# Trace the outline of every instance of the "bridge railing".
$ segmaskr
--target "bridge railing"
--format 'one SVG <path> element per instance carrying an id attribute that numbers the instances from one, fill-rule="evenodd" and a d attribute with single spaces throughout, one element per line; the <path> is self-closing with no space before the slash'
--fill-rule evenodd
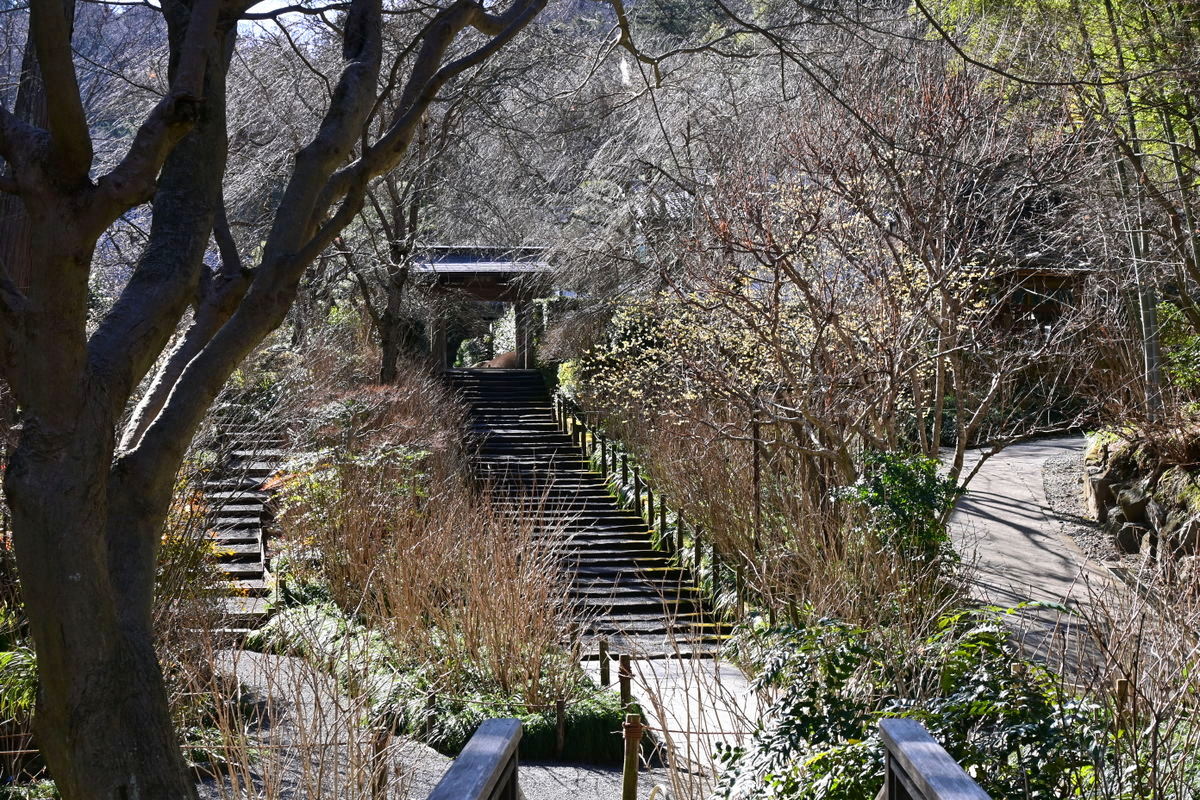
<path id="1" fill-rule="evenodd" d="M 991 800 L 978 785 L 929 733 L 921 723 L 910 719 L 885 719 L 878 724 L 886 752 L 885 782 L 876 800 Z"/>
<path id="2" fill-rule="evenodd" d="M 645 519 L 648 527 L 657 532 L 657 543 L 660 549 L 675 557 L 681 567 L 690 568 L 699 582 L 704 562 L 708 565 L 709 595 L 715 601 L 720 597 L 732 597 L 736 617 L 742 617 L 747 599 L 747 590 L 742 563 L 730 563 L 700 526 L 687 521 L 680 510 L 675 509 L 673 531 L 670 526 L 667 499 L 646 478 L 637 464 L 607 436 L 589 413 L 561 394 L 555 394 L 554 413 L 558 426 L 568 435 L 585 460 L 590 460 L 625 493 L 633 511 Z M 690 548 L 685 540 L 690 537 Z"/>
<path id="3" fill-rule="evenodd" d="M 518 786 L 518 746 L 522 733 L 521 721 L 515 719 L 494 719 L 484 721 L 429 795 L 427 800 L 520 800 L 521 795 Z"/>

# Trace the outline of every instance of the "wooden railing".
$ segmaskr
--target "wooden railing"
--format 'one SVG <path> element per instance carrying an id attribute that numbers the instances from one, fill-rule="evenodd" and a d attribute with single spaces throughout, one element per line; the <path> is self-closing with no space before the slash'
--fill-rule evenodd
<path id="1" fill-rule="evenodd" d="M 700 526 L 687 521 L 678 507 L 674 511 L 674 530 L 668 525 L 669 515 L 667 499 L 661 491 L 657 491 L 635 462 L 605 434 L 590 414 L 560 394 L 554 396 L 554 413 L 557 424 L 569 436 L 585 461 L 591 461 L 618 488 L 619 500 L 629 502 L 632 511 L 643 518 L 649 528 L 657 532 L 657 547 L 676 560 L 681 567 L 690 568 L 699 583 L 703 564 L 707 558 L 708 594 L 716 606 L 719 597 L 732 595 L 732 608 L 726 606 L 725 613 L 733 612 L 736 618 L 743 618 L 748 594 L 741 563 L 730 563 Z"/>
<path id="2" fill-rule="evenodd" d="M 522 734 L 521 721 L 514 719 L 492 719 L 483 722 L 428 797 L 428 800 L 518 800 L 521 796 L 518 786 L 518 745 Z"/>
<path id="3" fill-rule="evenodd" d="M 886 719 L 879 723 L 881 737 L 886 750 L 886 764 L 885 783 L 876 800 L 990 800 L 989 797 L 919 722 L 909 719 Z"/>

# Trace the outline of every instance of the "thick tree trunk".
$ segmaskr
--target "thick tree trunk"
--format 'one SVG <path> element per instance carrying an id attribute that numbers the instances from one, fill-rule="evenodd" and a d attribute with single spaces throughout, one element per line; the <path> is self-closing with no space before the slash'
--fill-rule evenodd
<path id="1" fill-rule="evenodd" d="M 169 355 L 147 392 L 134 410 L 121 443 L 121 450 L 125 451 L 135 446 L 145 430 L 166 403 L 170 394 L 187 364 L 204 348 L 220 328 L 232 315 L 243 298 L 249 283 L 247 275 L 239 273 L 232 275 L 212 275 L 201 290 L 192 322 Z"/>
<path id="2" fill-rule="evenodd" d="M 62 796 L 74 800 L 133 800 L 137 798 L 188 798 L 194 793 L 183 763 L 170 718 L 163 678 L 155 655 L 148 603 L 113 581 L 107 537 L 109 467 L 114 444 L 102 425 L 87 415 L 67 422 L 30 418 L 23 420 L 19 443 L 10 462 L 6 485 L 13 516 L 14 542 L 31 631 L 37 650 L 40 685 L 35 724 L 42 749 Z M 153 554 L 134 551 L 121 555 L 153 574 Z"/>

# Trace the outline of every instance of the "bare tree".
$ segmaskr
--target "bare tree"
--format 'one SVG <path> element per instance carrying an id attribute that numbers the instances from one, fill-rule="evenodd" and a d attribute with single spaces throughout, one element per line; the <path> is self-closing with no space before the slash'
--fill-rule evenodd
<path id="1" fill-rule="evenodd" d="M 0 322 L 0 365 L 21 409 L 21 431 L 6 474 L 17 560 L 41 677 L 38 740 L 65 799 L 187 797 L 193 793 L 171 726 L 150 626 L 156 551 L 176 469 L 206 410 L 238 363 L 284 319 L 304 271 L 358 213 L 371 180 L 395 167 L 403 158 L 430 103 L 447 83 L 486 60 L 516 36 L 542 8 L 540 0 L 518 0 L 500 11 L 466 0 L 421 10 L 415 31 L 401 47 L 385 46 L 382 4 L 376 0 L 352 0 L 333 29 L 344 61 L 311 139 L 296 153 L 244 292 L 222 325 L 207 324 L 207 314 L 226 316 L 224 291 L 203 292 L 191 325 L 212 330 L 173 380 L 171 358 L 163 363 L 158 382 L 171 385 L 160 408 L 134 413 L 135 435 L 121 436 L 118 425 L 139 382 L 155 364 L 200 288 L 203 256 L 219 208 L 227 145 L 225 112 L 226 78 L 236 31 L 250 4 L 236 0 L 164 1 L 170 51 L 169 88 L 144 119 L 115 166 L 93 179 L 95 146 L 73 58 L 70 17 L 59 0 L 33 0 L 29 14 L 30 36 L 51 103 L 44 128 L 0 108 L 0 154 L 11 169 L 0 188 L 19 197 L 31 222 L 37 265 L 26 288 L 3 276 Z M 87 291 L 96 241 L 124 212 L 153 198 L 153 217 L 146 248 L 117 300 L 90 337 L 87 333 Z"/>

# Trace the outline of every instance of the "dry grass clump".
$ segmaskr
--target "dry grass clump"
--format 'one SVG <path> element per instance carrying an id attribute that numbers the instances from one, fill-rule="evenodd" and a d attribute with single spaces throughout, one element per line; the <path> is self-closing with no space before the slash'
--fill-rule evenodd
<path id="1" fill-rule="evenodd" d="M 345 612 L 361 618 L 368 627 L 385 635 L 405 658 L 417 664 L 437 665 L 440 691 L 456 695 L 472 690 L 481 679 L 507 695 L 516 694 L 532 705 L 563 695 L 572 682 L 561 662 L 563 649 L 569 640 L 571 607 L 555 550 L 533 534 L 532 527 L 493 510 L 487 500 L 452 478 L 429 484 L 418 468 L 419 458 L 404 466 L 387 467 L 349 459 L 328 464 L 302 479 L 309 486 L 294 494 L 282 518 L 286 550 L 297 559 L 289 569 L 298 577 L 313 578 L 328 586 L 335 603 Z"/>
<path id="2" fill-rule="evenodd" d="M 957 564 L 945 558 L 918 559 L 885 544 L 861 507 L 845 501 L 845 474 L 825 456 L 791 446 L 777 425 L 757 424 L 731 410 L 689 403 L 686 409 L 671 407 L 631 424 L 609 423 L 610 429 L 637 453 L 646 477 L 671 508 L 679 510 L 689 526 L 699 526 L 706 540 L 713 542 L 727 563 L 742 565 L 743 579 L 757 606 L 778 620 L 794 619 L 802 611 L 872 626 L 897 624 L 903 627 L 937 619 L 957 595 L 962 583 Z"/>
<path id="3" fill-rule="evenodd" d="M 275 564 L 284 581 L 312 581 L 325 586 L 337 607 L 387 638 L 411 665 L 430 666 L 424 673 L 437 677 L 437 691 L 453 696 L 485 686 L 534 705 L 569 695 L 577 679 L 563 654 L 571 639 L 571 605 L 555 548 L 520 517 L 499 512 L 469 478 L 464 441 L 466 412 L 439 379 L 410 364 L 395 385 L 316 386 L 309 409 L 290 414 L 292 438 L 299 453 L 276 481 L 282 556 Z"/>

